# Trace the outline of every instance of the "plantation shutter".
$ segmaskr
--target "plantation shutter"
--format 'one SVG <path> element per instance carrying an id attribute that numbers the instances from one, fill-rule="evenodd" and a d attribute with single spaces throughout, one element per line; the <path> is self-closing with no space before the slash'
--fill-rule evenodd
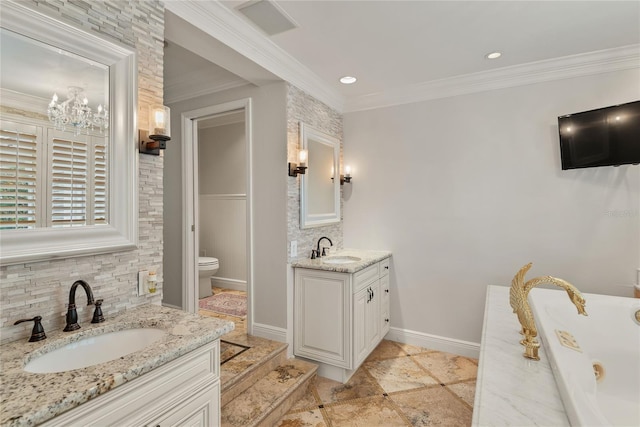
<path id="1" fill-rule="evenodd" d="M 94 147 L 94 169 L 93 178 L 94 176 L 93 188 L 94 192 L 93 197 L 93 220 L 95 224 L 105 224 L 108 222 L 107 215 L 108 210 L 107 199 L 107 194 L 108 190 L 107 185 L 107 149 L 106 142 L 107 138 L 94 138 L 95 142 Z"/>
<path id="2" fill-rule="evenodd" d="M 87 137 L 82 135 L 74 136 L 68 132 L 53 131 L 53 137 L 49 139 L 50 143 L 50 156 L 49 163 L 50 167 L 49 182 L 51 198 L 49 215 L 51 227 L 67 227 L 87 225 L 89 216 L 87 211 L 88 207 L 87 202 L 89 195 L 89 148 L 86 141 Z"/>
<path id="3" fill-rule="evenodd" d="M 38 154 L 41 149 L 37 141 L 42 139 L 42 131 L 40 127 L 15 123 L 3 120 L 0 123 L 0 229 L 25 229 L 34 228 L 41 225 L 41 211 L 43 204 L 41 186 L 42 172 L 39 167 Z"/>

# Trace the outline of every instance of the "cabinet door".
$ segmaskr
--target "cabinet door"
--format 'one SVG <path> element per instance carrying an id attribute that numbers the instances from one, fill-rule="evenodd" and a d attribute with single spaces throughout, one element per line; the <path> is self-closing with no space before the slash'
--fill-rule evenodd
<path id="1" fill-rule="evenodd" d="M 368 286 L 357 293 L 354 298 L 354 354 L 355 362 L 354 366 L 358 366 L 369 354 L 376 346 L 380 340 L 380 312 L 379 303 L 380 299 L 379 292 L 379 282 L 375 281 Z"/>
<path id="2" fill-rule="evenodd" d="M 380 340 L 381 323 L 380 303 L 381 299 L 380 290 L 380 284 L 378 280 L 370 285 L 371 295 L 371 299 L 366 307 L 365 323 L 366 325 L 366 339 L 369 352 L 375 349 Z"/>
<path id="3" fill-rule="evenodd" d="M 355 294 L 354 299 L 353 315 L 354 357 L 356 362 L 354 366 L 358 366 L 368 355 L 368 349 L 367 328 L 366 326 L 368 313 L 368 307 L 370 302 L 371 294 L 369 287 L 368 287 Z"/>
<path id="4" fill-rule="evenodd" d="M 390 326 L 390 298 L 389 275 L 380 278 L 380 292 L 381 300 L 380 298 L 381 328 L 381 340 L 389 332 Z"/>
<path id="5" fill-rule="evenodd" d="M 217 380 L 214 384 L 211 384 L 162 416 L 146 425 L 150 427 L 171 427 L 175 426 L 188 427 L 207 427 L 220 425 L 219 401 L 220 395 L 220 384 Z"/>
<path id="6" fill-rule="evenodd" d="M 294 330 L 294 351 L 295 355 L 307 358 L 340 367 L 351 368 L 351 332 L 350 313 L 351 305 L 350 274 L 304 269 L 296 269 L 295 277 Z"/>

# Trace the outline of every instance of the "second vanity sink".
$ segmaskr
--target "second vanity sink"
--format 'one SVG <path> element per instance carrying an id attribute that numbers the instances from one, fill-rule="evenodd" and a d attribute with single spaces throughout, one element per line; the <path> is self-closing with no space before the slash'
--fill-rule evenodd
<path id="1" fill-rule="evenodd" d="M 167 333 L 163 330 L 154 328 L 137 328 L 106 333 L 99 335 L 87 337 L 46 353 L 28 362 L 24 368 L 25 371 L 35 373 L 58 373 L 87 367 L 110 361 L 140 350 L 149 345 L 159 340 Z"/>
<path id="2" fill-rule="evenodd" d="M 361 261 L 361 258 L 352 256 L 330 256 L 322 259 L 322 262 L 328 264 L 347 264 L 356 262 Z"/>

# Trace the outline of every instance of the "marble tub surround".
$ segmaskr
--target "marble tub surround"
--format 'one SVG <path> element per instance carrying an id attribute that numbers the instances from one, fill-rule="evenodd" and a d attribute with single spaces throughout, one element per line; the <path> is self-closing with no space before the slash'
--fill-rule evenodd
<path id="1" fill-rule="evenodd" d="M 472 426 L 497 425 L 533 425 L 566 426 L 570 425 L 543 345 L 539 349 L 540 360 L 536 361 L 523 357 L 523 347 L 518 343 L 522 338 L 519 332 L 520 325 L 509 304 L 509 287 L 489 286 L 487 292 L 482 336 Z"/>
<path id="2" fill-rule="evenodd" d="M 207 318 L 177 310 L 153 305 L 145 305 L 121 313 L 99 324 L 84 324 L 79 330 L 71 332 L 47 331 L 47 340 L 38 342 L 17 341 L 0 346 L 0 374 L 2 407 L 0 411 L 0 425 L 33 425 L 41 423 L 169 362 L 233 330 L 233 322 L 212 318 Z M 110 332 L 135 328 L 158 328 L 167 332 L 164 337 L 144 349 L 108 362 L 80 369 L 58 373 L 37 374 L 25 372 L 23 368 L 28 361 L 37 356 L 84 338 Z"/>
<path id="3" fill-rule="evenodd" d="M 393 254 L 389 251 L 351 249 L 345 249 L 333 252 L 327 256 L 314 259 L 306 258 L 299 258 L 293 261 L 291 265 L 295 268 L 304 268 L 346 273 L 354 273 L 359 271 L 384 259 L 388 258 Z M 361 259 L 352 263 L 340 264 L 330 264 L 323 261 L 332 257 L 356 257 Z"/>

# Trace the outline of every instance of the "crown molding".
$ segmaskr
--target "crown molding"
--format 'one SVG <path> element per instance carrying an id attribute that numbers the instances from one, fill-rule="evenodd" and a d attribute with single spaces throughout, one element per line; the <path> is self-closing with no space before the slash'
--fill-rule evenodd
<path id="1" fill-rule="evenodd" d="M 46 116 L 48 107 L 50 100 L 35 96 L 26 94 L 3 88 L 0 88 L 0 105 L 25 111 L 38 113 Z"/>
<path id="2" fill-rule="evenodd" d="M 546 60 L 442 79 L 430 81 L 348 99 L 343 112 L 353 112 L 424 101 L 461 95 L 564 79 L 631 69 L 640 69 L 640 44 L 627 46 Z"/>
<path id="3" fill-rule="evenodd" d="M 285 51 L 226 7 L 217 1 L 207 2 L 202 1 L 166 0 L 165 5 L 166 9 L 223 43 L 267 70 L 331 107 L 339 112 L 344 110 L 345 99 L 341 94 L 326 83 L 310 69 L 298 61 Z"/>

